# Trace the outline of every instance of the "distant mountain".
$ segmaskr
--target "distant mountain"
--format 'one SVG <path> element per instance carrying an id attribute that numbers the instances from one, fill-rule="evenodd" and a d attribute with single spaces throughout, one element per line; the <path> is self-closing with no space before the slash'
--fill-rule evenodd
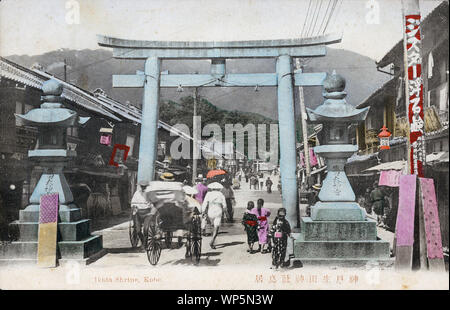
<path id="1" fill-rule="evenodd" d="M 143 70 L 144 62 L 140 60 L 122 60 L 112 58 L 112 52 L 106 49 L 90 50 L 71 50 L 63 49 L 35 56 L 21 55 L 12 55 L 5 58 L 27 67 L 39 62 L 44 67 L 46 71 L 60 78 L 64 77 L 63 63 L 65 58 L 67 63 L 67 81 L 89 90 L 101 88 L 110 96 L 122 102 L 128 101 L 133 104 L 140 106 L 142 102 L 142 89 L 112 89 L 112 74 L 133 74 L 138 70 Z M 327 56 L 307 59 L 304 72 L 331 72 L 335 70 L 347 79 L 347 101 L 353 105 L 357 105 L 388 80 L 389 76 L 377 71 L 374 60 L 360 54 L 345 50 L 329 48 Z M 276 88 L 266 88 L 260 87 L 256 93 L 253 87 L 244 88 L 231 87 L 212 87 L 200 89 L 199 94 L 214 105 L 222 109 L 233 111 L 254 112 L 273 119 L 277 119 L 277 101 Z M 238 59 L 227 61 L 227 73 L 260 73 L 275 72 L 275 59 Z M 167 70 L 171 73 L 209 73 L 209 61 L 203 60 L 186 60 L 180 61 L 169 60 L 163 61 L 162 70 Z M 322 91 L 321 87 L 306 87 L 305 92 L 305 98 L 306 106 L 313 108 L 323 102 Z M 178 92 L 174 89 L 161 89 L 161 96 L 163 100 L 171 100 L 177 102 L 182 98 L 192 94 L 193 90 L 185 87 L 183 92 Z"/>

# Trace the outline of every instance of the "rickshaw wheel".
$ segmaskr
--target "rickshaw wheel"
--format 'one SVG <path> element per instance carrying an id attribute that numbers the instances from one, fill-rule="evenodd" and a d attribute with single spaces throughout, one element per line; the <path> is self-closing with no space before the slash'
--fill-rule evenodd
<path id="1" fill-rule="evenodd" d="M 193 254 L 190 256 L 195 258 L 195 263 L 198 264 L 200 260 L 201 254 L 201 246 L 202 240 L 200 239 L 194 239 L 192 243 L 192 248 L 191 253 Z"/>
<path id="2" fill-rule="evenodd" d="M 198 264 L 200 260 L 201 254 L 201 246 L 202 242 L 201 231 L 201 224 L 199 216 L 195 216 L 192 221 L 190 236 L 191 242 L 191 257 L 195 258 L 195 262 Z"/>
<path id="3" fill-rule="evenodd" d="M 186 244 L 185 243 L 186 249 L 185 259 L 186 258 L 190 258 L 192 259 L 191 245 L 192 241 L 191 243 L 191 237 L 190 232 L 187 237 Z"/>
<path id="4" fill-rule="evenodd" d="M 134 217 L 138 215 L 135 215 L 131 214 L 131 217 L 129 223 L 129 235 L 131 246 L 134 248 L 138 247 L 139 241 L 139 235 L 135 224 Z"/>
<path id="5" fill-rule="evenodd" d="M 173 234 L 171 231 L 169 231 L 165 233 L 165 242 L 166 248 L 171 249 L 172 244 L 172 240 Z"/>
<path id="6" fill-rule="evenodd" d="M 147 256 L 150 264 L 155 265 L 158 263 L 161 253 L 162 248 L 160 238 L 157 233 L 157 224 L 152 221 L 153 216 L 149 216 L 145 218 L 144 226 L 145 224 L 146 240 L 146 246 Z"/>

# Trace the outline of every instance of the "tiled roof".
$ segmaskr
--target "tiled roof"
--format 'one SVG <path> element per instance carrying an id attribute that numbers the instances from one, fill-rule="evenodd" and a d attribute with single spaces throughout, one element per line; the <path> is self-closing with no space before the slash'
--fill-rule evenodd
<path id="1" fill-rule="evenodd" d="M 396 84 L 396 78 L 392 78 L 386 82 L 380 87 L 371 94 L 359 104 L 356 108 L 360 109 L 365 107 L 374 105 L 374 104 L 379 101 L 374 100 L 377 96 L 381 95 L 385 95 L 389 94 L 389 90 L 393 90 Z"/>
<path id="2" fill-rule="evenodd" d="M 55 79 L 63 85 L 63 91 L 62 96 L 79 107 L 101 115 L 105 117 L 109 120 L 119 122 L 125 120 L 141 124 L 142 110 L 132 105 L 125 105 L 118 101 L 107 96 L 105 92 L 100 89 L 90 92 L 70 83 L 64 81 L 42 70 L 36 68 L 32 69 L 26 68 L 4 58 L 0 56 L 0 76 L 10 80 L 15 81 L 33 88 L 41 90 L 44 82 L 50 79 Z M 191 136 L 179 130 L 160 120 L 159 119 L 158 127 L 175 134 L 187 140 L 194 140 Z M 201 146 L 200 148 L 210 152 L 209 147 Z"/>
<path id="3" fill-rule="evenodd" d="M 82 108 L 101 115 L 111 120 L 117 121 L 121 121 L 121 119 L 117 117 L 112 113 L 105 109 L 99 100 L 90 93 L 72 84 L 63 81 L 43 71 L 36 69 L 29 69 L 21 66 L 4 58 L 0 57 L 0 76 L 20 83 L 33 88 L 41 90 L 43 83 L 52 78 L 63 84 L 63 90 L 62 97 Z"/>

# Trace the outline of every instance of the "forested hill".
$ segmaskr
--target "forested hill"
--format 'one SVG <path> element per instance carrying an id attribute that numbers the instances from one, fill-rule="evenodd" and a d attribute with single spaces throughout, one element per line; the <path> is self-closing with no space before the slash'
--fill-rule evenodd
<path id="1" fill-rule="evenodd" d="M 277 121 L 261 115 L 257 113 L 236 111 L 238 110 L 229 111 L 219 108 L 211 103 L 205 98 L 199 98 L 197 106 L 197 115 L 202 117 L 201 118 L 202 127 L 207 124 L 217 124 L 224 130 L 225 124 L 241 124 L 244 126 L 248 124 L 254 124 L 256 128 L 258 124 L 266 124 L 277 123 Z M 180 124 L 185 124 L 190 128 L 192 128 L 193 118 L 193 112 L 194 100 L 192 96 L 187 96 L 182 98 L 177 102 L 171 100 L 163 101 L 160 108 L 160 119 L 165 122 L 171 125 Z"/>
<path id="2" fill-rule="evenodd" d="M 135 74 L 136 70 L 143 70 L 145 64 L 140 60 L 125 60 L 112 58 L 112 51 L 106 49 L 88 50 L 71 50 L 63 49 L 35 56 L 23 55 L 10 55 L 5 58 L 27 67 L 39 62 L 46 71 L 60 78 L 64 78 L 64 58 L 67 63 L 67 81 L 90 91 L 101 87 L 109 96 L 122 102 L 128 101 L 139 108 L 142 102 L 143 89 L 112 88 L 112 74 Z M 388 75 L 378 72 L 374 60 L 363 55 L 347 50 L 328 48 L 327 56 L 306 59 L 304 72 L 326 72 L 331 73 L 333 69 L 346 78 L 347 84 L 346 90 L 348 94 L 347 101 L 354 106 L 359 104 L 389 79 Z M 198 89 L 200 95 L 219 108 L 230 111 L 253 112 L 276 120 L 278 116 L 277 109 L 277 96 L 275 87 L 259 87 L 258 92 L 252 87 L 207 87 Z M 275 59 L 237 59 L 227 61 L 227 73 L 266 73 L 275 72 Z M 162 64 L 162 70 L 167 70 L 171 73 L 210 73 L 210 62 L 206 60 L 165 60 Z M 307 107 L 314 108 L 323 102 L 322 87 L 305 87 L 305 102 Z M 193 88 L 184 87 L 184 92 L 177 92 L 177 89 L 161 88 L 161 97 L 163 101 L 171 100 L 180 103 L 181 97 L 193 96 Z"/>

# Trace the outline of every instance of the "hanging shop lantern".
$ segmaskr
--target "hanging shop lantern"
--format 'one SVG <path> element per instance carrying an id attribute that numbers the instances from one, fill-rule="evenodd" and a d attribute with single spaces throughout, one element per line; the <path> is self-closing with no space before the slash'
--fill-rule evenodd
<path id="1" fill-rule="evenodd" d="M 378 136 L 380 140 L 380 149 L 385 150 L 386 150 L 390 149 L 389 142 L 391 134 L 383 124 L 383 128 L 382 126 L 381 131 L 378 135 Z"/>
<path id="2" fill-rule="evenodd" d="M 101 144 L 105 145 L 110 146 L 112 141 L 112 135 L 113 129 L 111 128 L 100 128 L 100 134 L 101 132 L 100 140 L 100 144 Z"/>

